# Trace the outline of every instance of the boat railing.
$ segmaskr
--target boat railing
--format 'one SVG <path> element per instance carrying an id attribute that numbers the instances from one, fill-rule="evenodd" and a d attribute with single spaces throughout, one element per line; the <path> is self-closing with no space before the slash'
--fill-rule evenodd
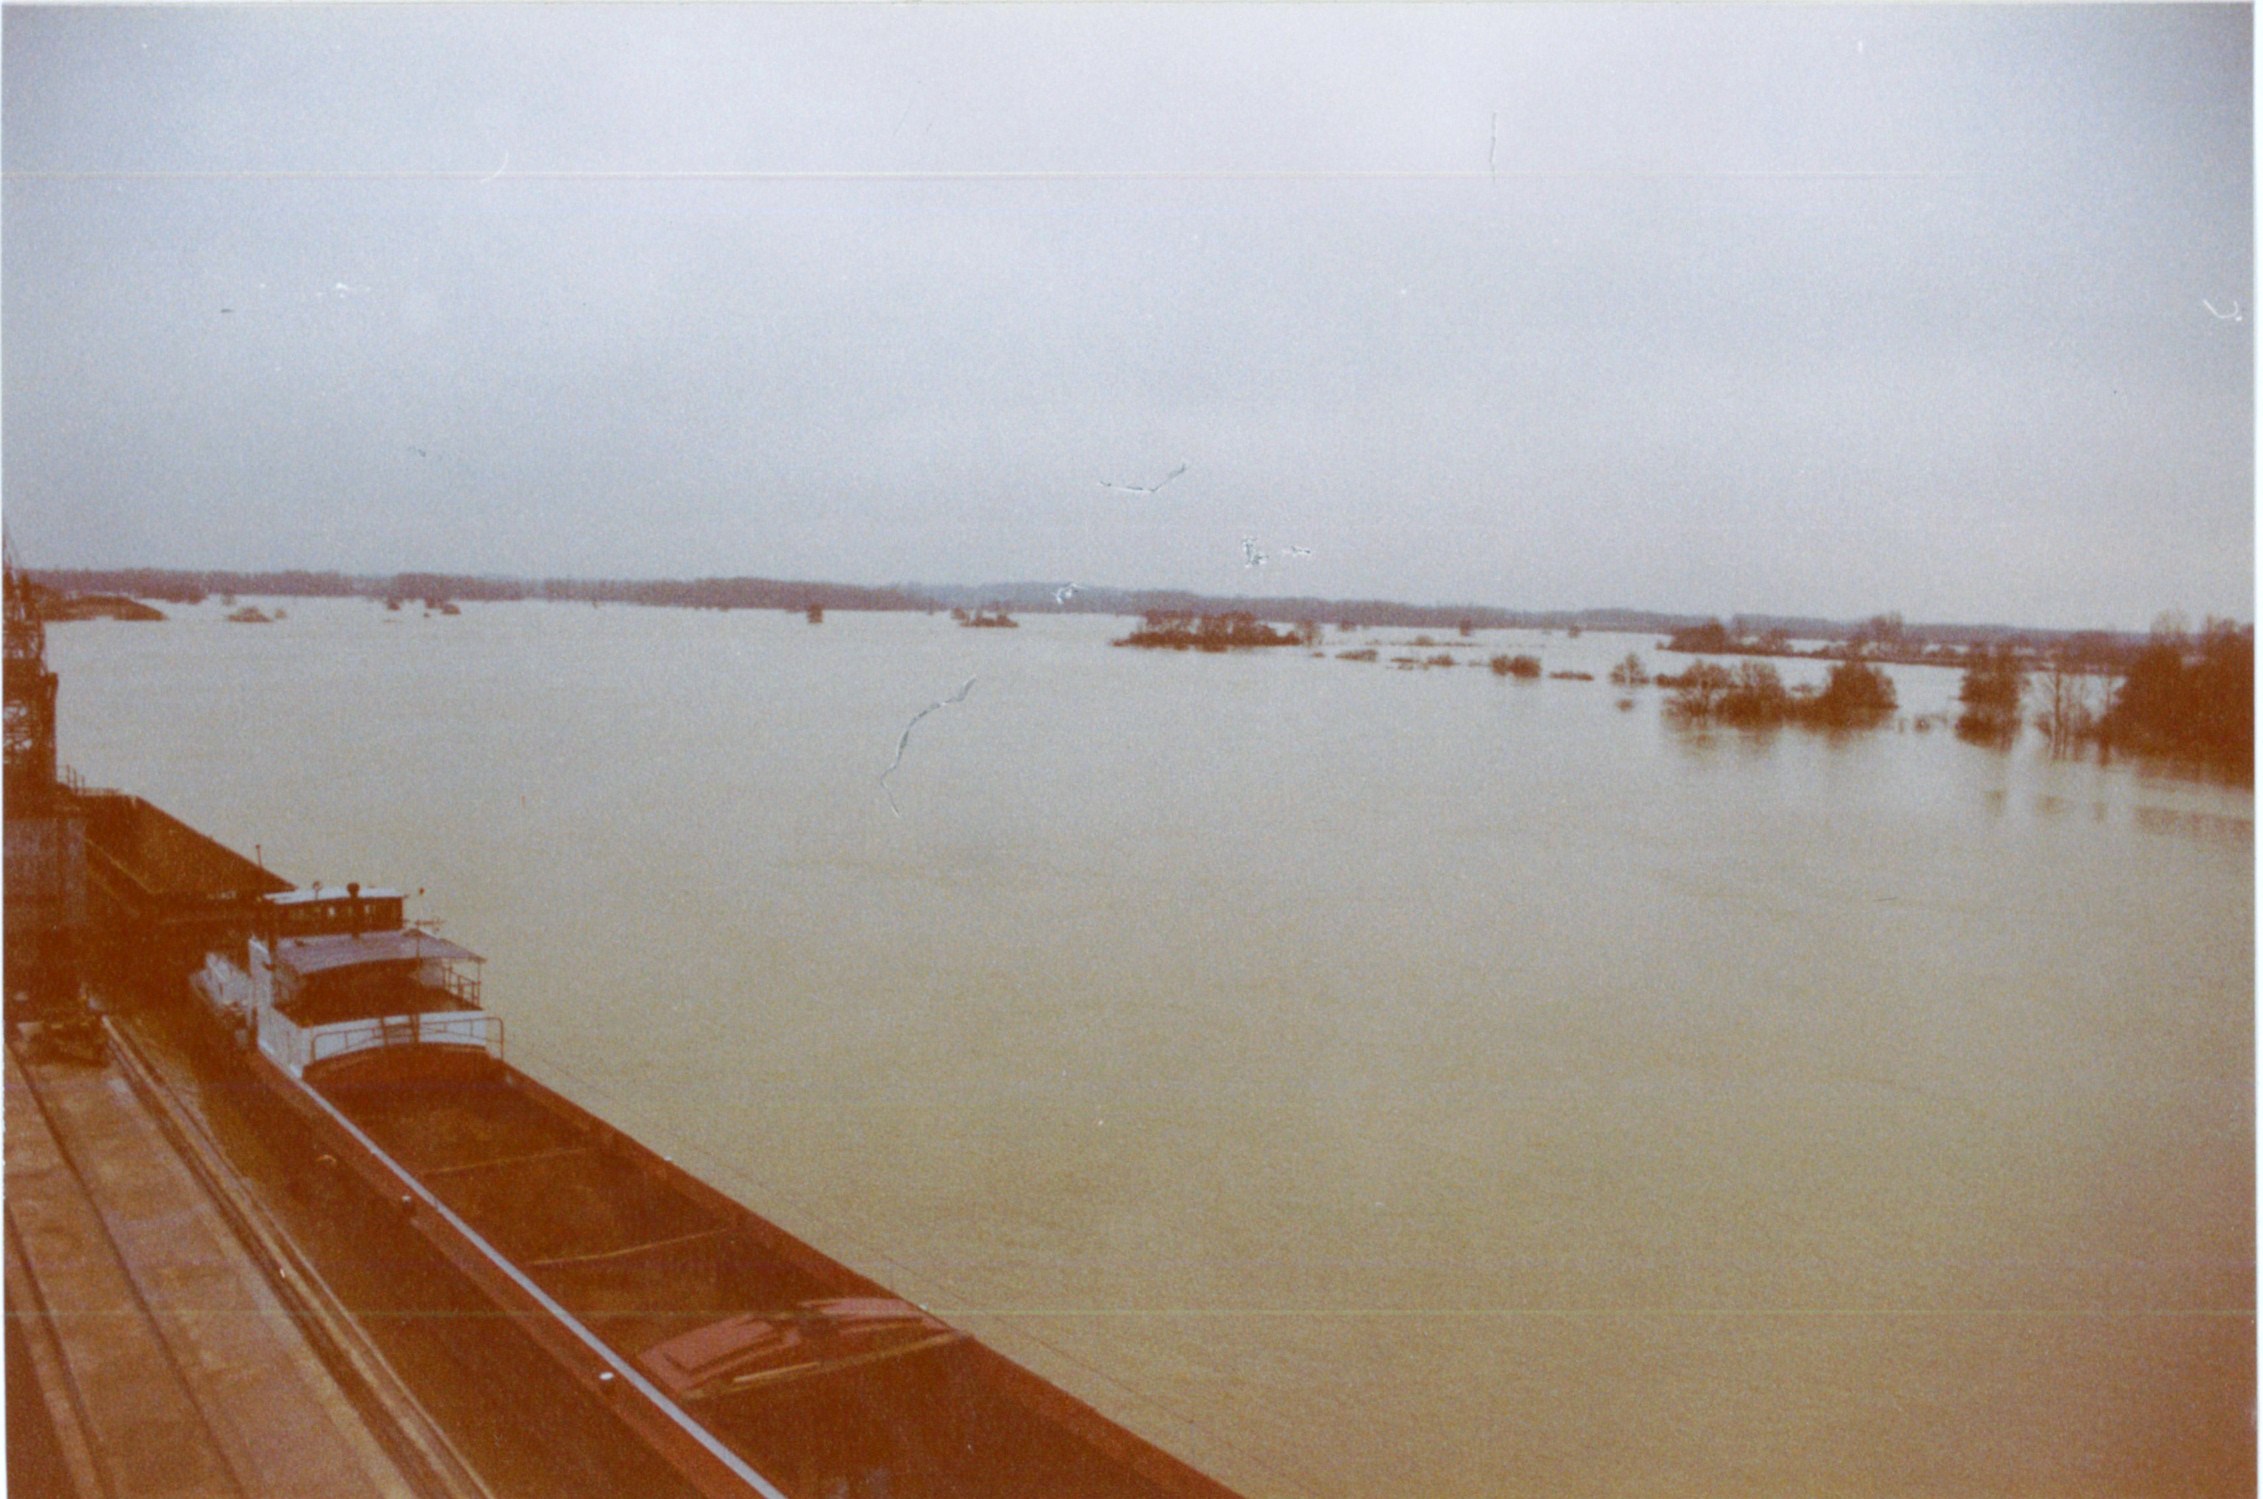
<path id="1" fill-rule="evenodd" d="M 450 965 L 442 964 L 433 982 L 435 986 L 462 1002 L 466 1010 L 479 1008 L 481 982 L 477 974 L 462 972 Z"/>
<path id="2" fill-rule="evenodd" d="M 302 1074 L 308 1066 L 356 1052 L 405 1045 L 439 1045 L 478 1048 L 499 1059 L 504 1051 L 504 1027 L 501 1017 L 482 1011 L 462 1011 L 375 1017 L 303 1029 L 287 1024 L 283 1027 L 284 1062 L 293 1072 Z"/>

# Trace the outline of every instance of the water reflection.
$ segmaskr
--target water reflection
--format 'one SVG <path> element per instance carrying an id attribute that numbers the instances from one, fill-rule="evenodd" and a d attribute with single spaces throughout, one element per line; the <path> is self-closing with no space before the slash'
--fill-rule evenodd
<path id="1" fill-rule="evenodd" d="M 2109 744 L 2079 738 L 2055 743 L 2039 732 L 2031 733 L 2017 722 L 2005 723 L 1966 718 L 1955 723 L 1954 734 L 1960 742 L 2009 756 L 2014 751 L 2032 747 L 2037 758 L 2059 765 L 2119 768 L 2133 775 L 2138 785 L 2151 789 L 2174 789 L 2206 786 L 2242 791 L 2253 789 L 2255 768 L 2251 760 L 2169 756 L 2118 749 Z M 1909 722 L 1921 731 L 1927 723 L 1922 716 Z"/>
<path id="2" fill-rule="evenodd" d="M 2140 805 L 2132 810 L 2136 825 L 2147 832 L 2185 836 L 2210 841 L 2244 844 L 2252 841 L 2254 820 L 2211 813 Z"/>
<path id="3" fill-rule="evenodd" d="M 1959 739 L 1966 743 L 2004 752 L 2011 750 L 2020 737 L 2020 726 L 2016 720 L 2010 722 L 1972 717 L 1967 717 L 1956 722 L 1954 731 Z"/>
<path id="4" fill-rule="evenodd" d="M 2147 787 L 2172 788 L 2196 783 L 2239 790 L 2251 790 L 2255 781 L 2253 761 L 2233 761 L 2179 760 L 2124 754 L 2118 757 L 2119 762 L 2133 767 L 2139 784 Z M 2112 763 L 2103 751 L 2100 763 Z"/>
<path id="5" fill-rule="evenodd" d="M 1731 756 L 1739 763 L 1763 763 L 1773 756 L 1783 731 L 1780 725 L 1730 729 L 1715 727 L 1706 723 L 1684 721 L 1669 714 L 1663 716 L 1669 739 L 1686 758 L 1702 762 Z"/>

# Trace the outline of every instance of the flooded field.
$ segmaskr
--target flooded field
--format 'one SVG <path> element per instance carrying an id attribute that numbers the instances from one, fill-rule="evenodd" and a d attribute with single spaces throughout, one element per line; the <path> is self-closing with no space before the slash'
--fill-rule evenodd
<path id="1" fill-rule="evenodd" d="M 1961 743 L 1944 730 L 1688 736 L 1599 678 L 1628 649 L 1677 669 L 1646 637 L 1363 631 L 1304 649 L 1211 656 L 1109 649 L 1124 620 L 1026 616 L 1018 630 L 960 630 L 944 616 L 721 614 L 537 604 L 466 605 L 460 618 L 293 598 L 273 626 L 228 625 L 216 601 L 153 623 L 53 627 L 63 757 L 91 783 L 132 789 L 294 878 L 394 884 L 489 960 L 485 988 L 519 1063 L 837 1256 L 916 1298 L 1251 1495 L 2172 1495 L 2254 1492 L 2252 791 Z M 1951 707 L 1955 672 L 1894 668 L 1905 718 Z M 1506 650 L 1599 680 L 1515 682 L 1467 665 Z M 1465 665 L 1402 672 L 1388 658 L 1445 650 Z"/>

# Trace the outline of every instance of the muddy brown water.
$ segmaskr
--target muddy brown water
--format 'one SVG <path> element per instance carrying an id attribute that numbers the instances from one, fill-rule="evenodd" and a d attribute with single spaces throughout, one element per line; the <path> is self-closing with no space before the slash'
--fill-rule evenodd
<path id="1" fill-rule="evenodd" d="M 459 618 L 295 598 L 274 626 L 228 625 L 214 602 L 153 625 L 86 621 L 52 629 L 64 757 L 91 783 L 129 788 L 296 879 L 394 884 L 487 958 L 486 992 L 520 1064 L 797 1232 L 1253 1495 L 2248 1494 L 2254 1492 L 2253 793 L 2135 766 L 2053 762 L 2030 739 L 2002 753 L 1911 727 L 1843 738 L 1681 734 L 1606 684 L 1391 666 L 1391 656 L 1532 651 L 1552 670 L 1603 671 L 1649 639 L 1371 630 L 1301 649 L 1211 657 L 1109 649 L 1125 620 L 1025 616 L 1018 631 L 962 631 L 943 616 L 722 614 L 545 604 L 467 605 Z M 1896 668 L 1905 717 L 1949 708 L 1954 672 Z M 882 786 L 906 724 L 973 677 L 967 697 L 926 715 Z"/>

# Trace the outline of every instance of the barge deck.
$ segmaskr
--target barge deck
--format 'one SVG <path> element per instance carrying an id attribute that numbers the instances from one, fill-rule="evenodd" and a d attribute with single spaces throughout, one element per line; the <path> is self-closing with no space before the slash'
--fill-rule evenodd
<path id="1" fill-rule="evenodd" d="M 1228 1491 L 974 1340 L 943 1327 L 508 1065 L 476 1052 L 403 1047 L 358 1053 L 307 1078 L 317 1112 L 335 1112 L 356 1167 L 432 1230 L 469 1274 L 539 1314 L 534 1329 L 664 1449 L 677 1448 L 696 1483 L 703 1465 L 691 1449 L 710 1439 L 755 1472 L 749 1491 L 801 1495 L 883 1492 L 895 1497 L 1073 1495 L 1080 1499 L 1224 1496 Z M 729 1336 L 735 1327 L 792 1325 L 799 1309 L 835 1303 L 904 1307 L 907 1336 L 872 1349 L 840 1336 L 835 1354 L 819 1339 L 808 1357 L 687 1395 L 664 1378 L 669 1363 L 655 1351 Z"/>

